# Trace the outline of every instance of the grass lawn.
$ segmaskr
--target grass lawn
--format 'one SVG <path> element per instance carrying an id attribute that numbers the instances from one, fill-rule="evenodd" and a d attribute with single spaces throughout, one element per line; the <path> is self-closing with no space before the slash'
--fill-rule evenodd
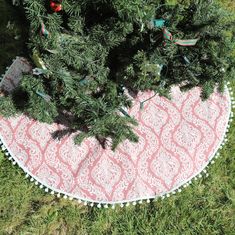
<path id="1" fill-rule="evenodd" d="M 100 234 L 124 234 L 185 235 L 235 235 L 235 229 L 235 130 L 235 122 L 233 122 L 228 136 L 229 140 L 226 145 L 221 151 L 221 155 L 209 169 L 209 177 L 200 179 L 177 194 L 166 199 L 154 201 L 149 204 L 145 203 L 134 206 L 112 209 L 101 209 L 88 207 L 80 205 L 75 201 L 71 201 L 63 199 L 59 199 L 46 193 L 30 182 L 25 177 L 24 173 L 18 167 L 14 166 L 0 152 L 0 235 L 8 234 L 25 235 L 40 235 L 63 234 L 67 235 Z M 0 47 L 0 73 L 5 64 L 4 55 L 7 54 L 7 58 L 14 57 L 7 51 L 12 51 L 10 46 L 8 49 Z M 2 9 L 4 9 L 4 1 L 0 0 Z M 235 88 L 235 82 L 233 82 L 233 88 Z M 0 39 L 4 36 L 0 35 Z M 0 31 L 3 30 L 1 26 Z"/>

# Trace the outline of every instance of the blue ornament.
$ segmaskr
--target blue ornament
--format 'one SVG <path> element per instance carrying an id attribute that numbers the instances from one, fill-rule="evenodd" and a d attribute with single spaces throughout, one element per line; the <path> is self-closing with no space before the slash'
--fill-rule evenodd
<path id="1" fill-rule="evenodd" d="M 164 27 L 166 21 L 163 19 L 155 19 L 151 21 L 154 27 L 156 27 L 160 28 Z"/>

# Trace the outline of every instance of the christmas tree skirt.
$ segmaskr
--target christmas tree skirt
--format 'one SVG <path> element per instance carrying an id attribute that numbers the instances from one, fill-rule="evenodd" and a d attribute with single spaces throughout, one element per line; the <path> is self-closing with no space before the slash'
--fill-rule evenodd
<path id="1" fill-rule="evenodd" d="M 95 138 L 86 139 L 80 146 L 74 145 L 73 140 L 74 134 L 68 135 L 59 140 L 53 137 L 58 132 L 66 132 L 66 127 L 60 124 L 49 125 L 32 120 L 23 115 L 15 118 L 0 118 L 0 132 L 2 141 L 11 158 L 31 177 L 31 181 L 41 185 L 46 191 L 52 190 L 52 193 L 62 194 L 71 198 L 75 198 L 85 202 L 110 204 L 121 203 L 153 198 L 174 193 L 203 171 L 212 159 L 223 141 L 229 121 L 230 113 L 230 97 L 227 88 L 223 95 L 215 93 L 204 103 L 200 98 L 200 89 L 196 88 L 186 93 L 182 93 L 176 86 L 172 91 L 172 100 L 157 96 L 145 102 L 144 108 L 140 110 L 140 102 L 152 96 L 151 92 L 140 93 L 135 100 L 132 108 L 128 111 L 129 115 L 134 116 L 139 123 L 135 130 L 139 137 L 139 143 L 123 142 L 114 152 L 108 147 L 104 150 Z"/>

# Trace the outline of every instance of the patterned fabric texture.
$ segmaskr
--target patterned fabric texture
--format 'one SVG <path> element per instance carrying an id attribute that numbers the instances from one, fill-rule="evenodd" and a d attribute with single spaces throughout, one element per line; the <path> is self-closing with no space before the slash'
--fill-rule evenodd
<path id="1" fill-rule="evenodd" d="M 230 112 L 230 97 L 227 88 L 223 95 L 215 92 L 210 99 L 204 102 L 200 98 L 200 89 L 196 88 L 183 94 L 176 86 L 172 91 L 172 100 L 157 96 L 145 102 L 144 109 L 140 110 L 140 102 L 154 95 L 150 92 L 140 93 L 135 100 L 132 108 L 128 111 L 129 115 L 134 116 L 140 124 L 134 129 L 139 137 L 139 143 L 123 142 L 114 152 L 108 147 L 104 150 L 95 138 L 86 139 L 80 146 L 74 145 L 73 140 L 74 133 L 66 135 L 60 139 L 55 139 L 55 133 L 66 133 L 66 126 L 61 124 L 50 125 L 32 120 L 24 115 L 10 119 L 0 118 L 0 133 L 2 141 L 11 155 L 21 168 L 40 183 L 53 191 L 67 195 L 71 197 L 87 201 L 101 203 L 118 203 L 158 197 L 174 191 L 200 173 L 209 163 L 222 143 L 229 120 Z"/>

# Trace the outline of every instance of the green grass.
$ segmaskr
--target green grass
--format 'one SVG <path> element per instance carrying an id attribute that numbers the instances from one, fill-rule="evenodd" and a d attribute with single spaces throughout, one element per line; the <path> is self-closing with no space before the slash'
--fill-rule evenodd
<path id="1" fill-rule="evenodd" d="M 191 185 L 178 194 L 166 199 L 155 201 L 149 204 L 145 203 L 141 205 L 112 209 L 101 209 L 82 206 L 76 202 L 62 199 L 58 199 L 44 192 L 26 179 L 24 173 L 18 167 L 14 166 L 0 153 L 0 235 L 10 234 L 23 235 L 78 235 L 120 234 L 173 235 L 231 235 L 235 234 L 235 160 L 235 122 L 233 122 L 229 136 L 229 141 L 221 152 L 221 156 L 214 165 L 210 166 L 208 178 L 202 178 Z M 0 21 L 0 39 L 5 38 L 5 46 L 0 48 L 0 74 L 11 59 L 22 52 L 23 39 L 18 41 L 12 39 L 17 32 L 6 32 L 11 39 L 6 41 L 6 36 L 1 35 L 2 33 L 6 34 L 5 26 L 8 19 L 17 24 L 18 20 L 14 10 L 9 8 L 6 4 L 6 0 L 0 0 L 1 6 L 0 11 L 1 19 L 3 12 L 6 16 L 4 21 Z M 235 89 L 235 82 L 233 85 Z"/>

